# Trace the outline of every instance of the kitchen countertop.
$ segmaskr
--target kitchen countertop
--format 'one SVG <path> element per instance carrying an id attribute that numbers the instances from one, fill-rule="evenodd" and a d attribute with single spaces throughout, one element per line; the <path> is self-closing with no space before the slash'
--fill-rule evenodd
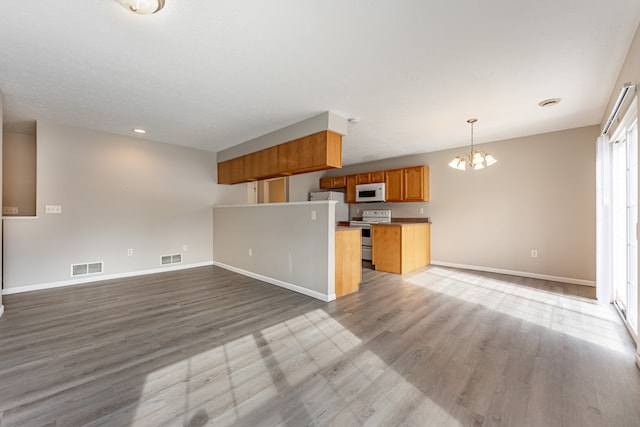
<path id="1" fill-rule="evenodd" d="M 340 231 L 344 231 L 355 230 L 361 227 L 340 226 L 336 226 L 335 232 L 336 230 L 336 232 Z"/>
<path id="2" fill-rule="evenodd" d="M 371 225 L 393 226 L 415 226 L 427 224 L 431 224 L 427 222 L 405 222 L 391 221 L 393 222 L 385 223 L 376 223 Z"/>
<path id="3" fill-rule="evenodd" d="M 391 219 L 391 223 L 397 225 L 403 224 L 420 223 L 431 223 L 431 221 L 430 217 L 410 218 L 392 217 Z M 354 217 L 353 216 L 352 221 L 361 221 L 363 217 Z"/>

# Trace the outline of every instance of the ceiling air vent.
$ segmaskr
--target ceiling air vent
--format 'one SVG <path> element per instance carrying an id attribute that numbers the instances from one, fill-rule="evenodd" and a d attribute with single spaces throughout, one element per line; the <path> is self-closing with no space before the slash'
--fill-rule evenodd
<path id="1" fill-rule="evenodd" d="M 88 275 L 99 274 L 103 272 L 103 262 L 92 262 L 94 263 L 89 263 L 71 264 L 71 277 L 77 276 Z"/>
<path id="2" fill-rule="evenodd" d="M 550 98 L 552 99 L 547 99 L 540 102 L 537 104 L 541 107 L 548 107 L 557 105 L 561 100 L 560 98 Z"/>

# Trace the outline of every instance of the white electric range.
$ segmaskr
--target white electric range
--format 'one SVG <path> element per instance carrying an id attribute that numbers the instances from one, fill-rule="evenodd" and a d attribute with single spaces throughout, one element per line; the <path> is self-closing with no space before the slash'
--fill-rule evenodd
<path id="1" fill-rule="evenodd" d="M 358 227 L 362 229 L 362 260 L 372 261 L 372 247 L 371 230 L 373 224 L 382 223 L 391 223 L 391 210 L 364 210 L 363 213 L 362 220 L 349 221 L 350 226 L 354 227 Z"/>

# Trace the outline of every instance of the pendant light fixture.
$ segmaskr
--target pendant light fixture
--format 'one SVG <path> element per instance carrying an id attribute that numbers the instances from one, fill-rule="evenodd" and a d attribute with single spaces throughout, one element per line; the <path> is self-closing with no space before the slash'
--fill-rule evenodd
<path id="1" fill-rule="evenodd" d="M 121 5 L 130 11 L 134 13 L 144 15 L 148 15 L 153 14 L 161 10 L 164 6 L 166 0 L 117 0 Z"/>
<path id="2" fill-rule="evenodd" d="M 471 147 L 470 152 L 455 157 L 448 165 L 454 169 L 465 170 L 467 165 L 474 170 L 479 170 L 496 163 L 497 161 L 492 155 L 482 151 L 478 151 L 474 149 L 473 134 L 473 127 L 477 120 L 478 119 L 470 119 L 466 121 L 471 125 Z"/>

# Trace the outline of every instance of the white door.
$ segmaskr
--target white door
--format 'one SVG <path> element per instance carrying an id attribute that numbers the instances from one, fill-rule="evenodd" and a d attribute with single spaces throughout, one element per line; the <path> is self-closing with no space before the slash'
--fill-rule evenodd
<path id="1" fill-rule="evenodd" d="M 638 318 L 638 141 L 637 116 L 634 111 L 630 111 L 612 139 L 613 143 L 612 152 L 612 230 L 613 239 L 612 258 L 614 294 L 614 301 L 631 329 L 637 334 Z"/>
<path id="2" fill-rule="evenodd" d="M 637 335 L 638 317 L 638 135 L 637 120 L 635 120 L 627 130 L 627 154 L 628 164 L 627 176 L 628 188 L 627 215 L 627 272 L 627 320 L 630 326 Z"/>

